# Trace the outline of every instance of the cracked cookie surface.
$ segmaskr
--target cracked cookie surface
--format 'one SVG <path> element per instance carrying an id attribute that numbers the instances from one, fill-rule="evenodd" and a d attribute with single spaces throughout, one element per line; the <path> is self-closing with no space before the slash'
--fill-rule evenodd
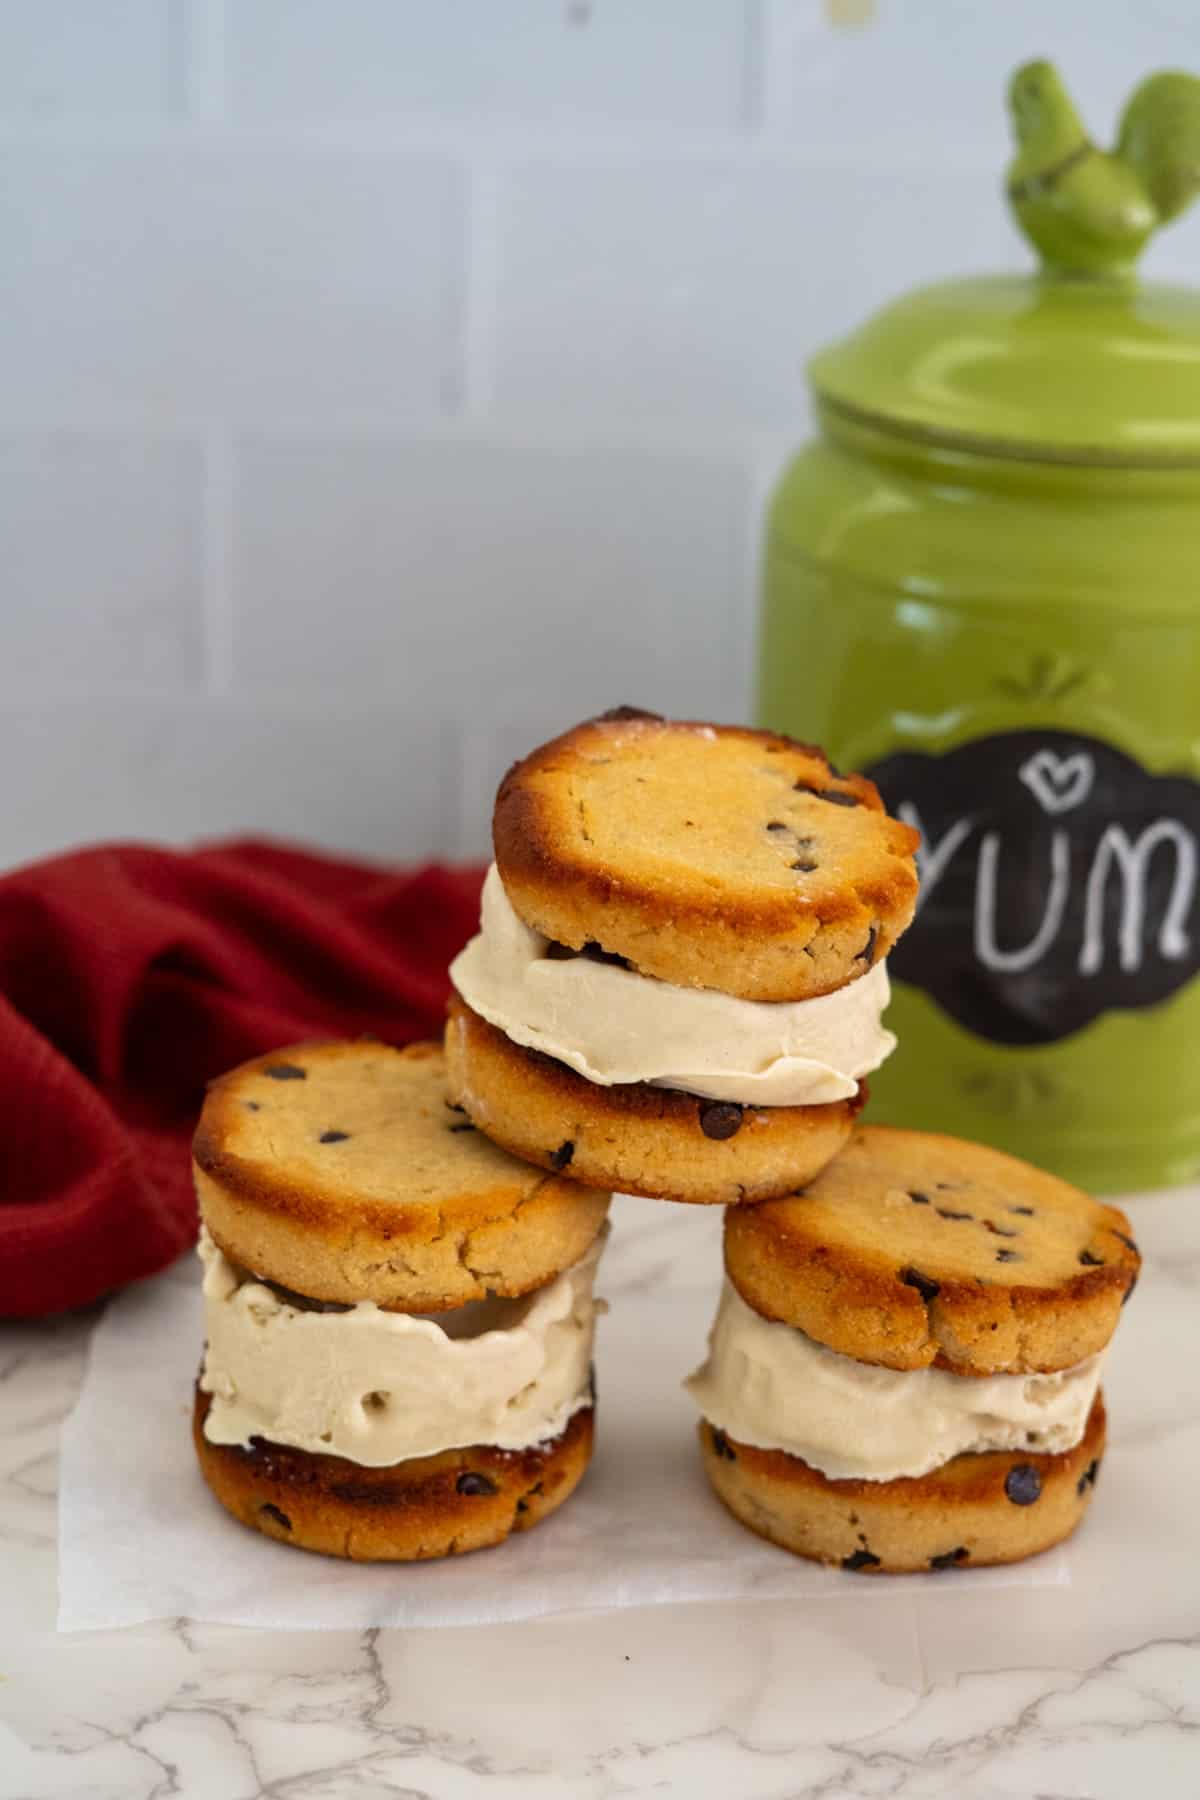
<path id="1" fill-rule="evenodd" d="M 610 1196 L 517 1161 L 487 1140 L 449 1100 L 441 1045 L 420 1043 L 400 1050 L 372 1040 L 303 1043 L 250 1061 L 211 1084 L 193 1143 L 193 1171 L 202 1215 L 215 1242 L 233 1261 L 281 1287 L 318 1301 L 354 1304 L 365 1299 L 397 1311 L 435 1312 L 494 1294 L 530 1293 L 579 1260 L 596 1237 L 608 1210 Z"/>
<path id="2" fill-rule="evenodd" d="M 727 1215 L 725 1230 L 725 1268 L 744 1300 L 764 1317 L 792 1325 L 829 1348 L 864 1362 L 907 1371 L 935 1364 L 965 1375 L 1050 1372 L 1068 1368 L 1106 1347 L 1141 1263 L 1126 1216 L 1041 1170 L 990 1148 L 934 1134 L 864 1125 L 838 1157 L 799 1194 Z"/>
<path id="3" fill-rule="evenodd" d="M 548 938 L 575 951 L 594 945 L 646 975 L 684 986 L 714 988 L 748 1000 L 793 1001 L 830 993 L 881 960 L 912 918 L 917 888 L 914 829 L 888 816 L 871 781 L 835 771 L 820 750 L 770 732 L 662 719 L 625 708 L 578 726 L 517 763 L 501 783 L 492 820 L 496 862 L 509 899 L 522 920 Z"/>
<path id="4" fill-rule="evenodd" d="M 499 1544 L 512 1533 L 533 1527 L 569 1497 L 587 1468 L 593 1443 L 594 1407 L 579 1409 L 558 1437 L 525 1450 L 506 1451 L 482 1444 L 372 1469 L 331 1455 L 308 1452 L 253 1438 L 247 1446 L 212 1444 L 203 1433 L 210 1397 L 196 1387 L 192 1434 L 204 1478 L 222 1505 L 245 1526 L 298 1548 L 360 1561 L 417 1561 L 458 1554 Z"/>
<path id="5" fill-rule="evenodd" d="M 1069 1537 L 1089 1507 L 1100 1472 L 1107 1436 L 1103 1397 L 1096 1395 L 1082 1440 L 1066 1453 L 1046 1454 L 1023 1450 L 963 1454 L 921 1477 L 885 1481 L 831 1480 L 796 1456 L 743 1444 L 702 1420 L 699 1431 L 702 1459 L 710 1484 L 726 1508 L 753 1532 L 796 1554 L 860 1573 L 938 1572 L 1017 1561 L 1040 1552 Z"/>

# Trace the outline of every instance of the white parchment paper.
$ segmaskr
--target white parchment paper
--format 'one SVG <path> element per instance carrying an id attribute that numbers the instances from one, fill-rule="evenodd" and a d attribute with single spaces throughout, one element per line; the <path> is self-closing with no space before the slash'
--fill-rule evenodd
<path id="1" fill-rule="evenodd" d="M 813 1566 L 755 1538 L 726 1515 L 703 1478 L 695 1437 L 696 1414 L 679 1383 L 701 1357 L 719 1281 L 719 1251 L 708 1245 L 703 1282 L 682 1288 L 670 1246 L 680 1241 L 688 1209 L 624 1200 L 616 1208 L 617 1242 L 628 1221 L 643 1227 L 643 1269 L 631 1280 L 626 1258 L 610 1249 L 597 1284 L 613 1308 L 599 1323 L 597 1451 L 577 1493 L 547 1522 L 491 1550 L 421 1565 L 357 1565 L 298 1552 L 240 1527 L 216 1504 L 198 1473 L 190 1436 L 192 1393 L 202 1342 L 198 1263 L 190 1254 L 163 1275 L 129 1290 L 111 1305 L 97 1328 L 81 1398 L 64 1432 L 60 1509 L 60 1630 L 106 1629 L 168 1616 L 280 1629 L 469 1625 L 572 1611 L 755 1596 L 798 1599 L 843 1592 L 870 1606 L 881 1579 Z M 964 1588 L 1055 1585 L 1069 1580 L 1069 1551 L 1063 1549 L 1011 1568 L 890 1579 Z"/>

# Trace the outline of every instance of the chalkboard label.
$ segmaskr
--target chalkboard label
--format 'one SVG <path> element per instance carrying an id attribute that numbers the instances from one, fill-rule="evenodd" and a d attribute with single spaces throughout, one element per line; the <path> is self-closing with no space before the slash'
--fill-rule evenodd
<path id="1" fill-rule="evenodd" d="M 983 1038 L 1006 1045 L 1046 1044 L 1065 1038 L 1111 1009 L 1143 1009 L 1166 999 L 1200 971 L 1200 784 L 1185 775 L 1154 776 L 1117 748 L 1092 738 L 1050 730 L 984 736 L 942 755 L 898 751 L 869 769 L 890 811 L 921 830 L 921 895 L 916 919 L 889 958 L 893 975 L 927 992 L 956 1020 Z"/>

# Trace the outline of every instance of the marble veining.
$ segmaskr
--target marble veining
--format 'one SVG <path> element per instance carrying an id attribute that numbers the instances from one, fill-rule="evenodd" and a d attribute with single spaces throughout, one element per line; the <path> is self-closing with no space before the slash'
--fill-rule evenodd
<path id="1" fill-rule="evenodd" d="M 1115 1351 L 1108 1385 L 1114 1437 L 1095 1511 L 1073 1549 L 1071 1587 L 956 1593 L 953 1579 L 847 1582 L 844 1592 L 804 1605 L 772 1600 L 600 1613 L 511 1625 L 403 1632 L 257 1632 L 174 1620 L 120 1632 L 56 1634 L 55 1500 L 58 1431 L 78 1389 L 96 1311 L 52 1323 L 0 1326 L 0 1797 L 4 1800 L 154 1800 L 173 1794 L 227 1800 L 369 1800 L 530 1800 L 674 1794 L 717 1800 L 1093 1800 L 1194 1800 L 1200 1793 L 1200 1559 L 1195 1515 L 1200 1486 L 1200 1361 L 1194 1349 L 1200 1282 L 1200 1189 L 1129 1203 L 1148 1267 Z M 713 1284 L 716 1222 L 701 1213 L 625 1202 L 603 1284 L 610 1295 Z"/>

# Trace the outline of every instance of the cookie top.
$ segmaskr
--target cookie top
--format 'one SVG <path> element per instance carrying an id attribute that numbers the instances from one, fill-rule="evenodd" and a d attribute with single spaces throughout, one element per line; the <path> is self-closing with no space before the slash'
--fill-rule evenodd
<path id="1" fill-rule="evenodd" d="M 835 1351 L 868 1363 L 906 1371 L 936 1364 L 961 1374 L 1034 1373 L 1066 1369 L 1105 1348 L 1141 1264 L 1125 1215 L 1024 1162 L 986 1147 L 934 1134 L 871 1126 L 860 1128 L 844 1151 L 799 1195 L 729 1212 L 724 1226 L 727 1274 L 745 1301 L 761 1315 L 793 1326 Z"/>
<path id="2" fill-rule="evenodd" d="M 250 1061 L 211 1084 L 192 1147 L 200 1210 L 214 1240 L 230 1259 L 263 1279 L 310 1299 L 346 1304 L 369 1300 L 398 1311 L 438 1311 L 492 1294 L 526 1294 L 578 1260 L 592 1244 L 608 1209 L 609 1196 L 531 1167 L 492 1145 L 448 1099 L 442 1047 L 431 1043 L 397 1049 L 372 1040 L 304 1043 Z"/>
<path id="3" fill-rule="evenodd" d="M 638 972 L 683 986 L 715 988 L 752 1001 L 790 1001 L 826 994 L 866 971 L 885 954 L 912 918 L 916 898 L 915 830 L 887 815 L 872 782 L 835 772 L 821 751 L 781 736 L 745 728 L 674 722 L 624 708 L 578 726 L 513 766 L 499 788 L 492 827 L 497 865 L 512 906 L 527 925 L 574 951 L 591 946 L 624 959 Z"/>

